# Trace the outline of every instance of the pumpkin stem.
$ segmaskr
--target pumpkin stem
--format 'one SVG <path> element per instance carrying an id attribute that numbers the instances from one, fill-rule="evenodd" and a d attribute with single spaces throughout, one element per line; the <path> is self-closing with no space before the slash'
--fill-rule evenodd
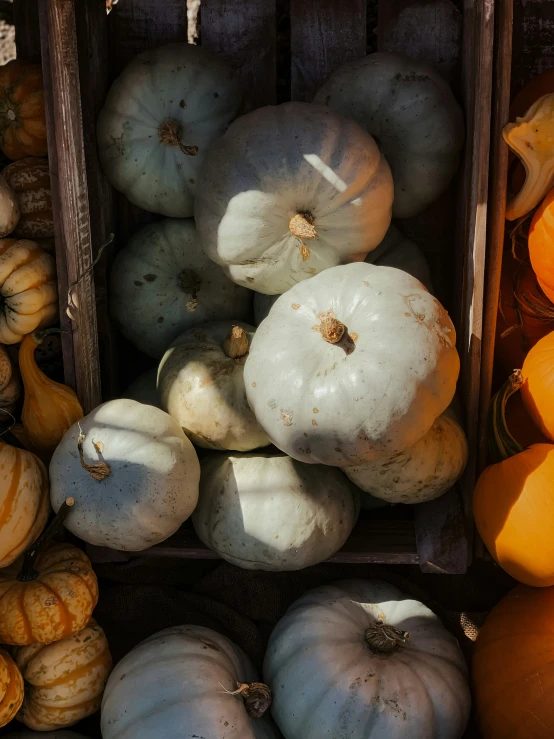
<path id="1" fill-rule="evenodd" d="M 238 359 L 243 357 L 249 352 L 249 345 L 248 338 L 244 329 L 239 326 L 233 326 L 232 330 L 225 340 L 223 346 L 224 351 L 227 356 L 232 359 Z"/>
<path id="2" fill-rule="evenodd" d="M 81 432 L 78 438 L 78 448 L 81 465 L 90 475 L 94 479 L 98 481 L 102 481 L 111 474 L 111 469 L 108 463 L 103 460 L 99 462 L 89 463 L 84 458 L 83 444 L 86 435 Z M 103 446 L 102 442 L 97 442 L 93 441 L 93 444 L 99 456 L 103 450 Z"/>
<path id="3" fill-rule="evenodd" d="M 315 228 L 315 220 L 310 212 L 298 212 L 289 220 L 289 229 L 292 235 L 302 240 L 307 239 L 313 239 L 317 237 L 317 232 Z"/>
<path id="4" fill-rule="evenodd" d="M 251 718 L 259 718 L 263 716 L 272 703 L 272 695 L 268 686 L 262 683 L 254 682 L 249 684 L 243 683 L 237 683 L 237 690 L 233 691 L 224 691 L 230 695 L 243 697 L 246 711 Z"/>
<path id="5" fill-rule="evenodd" d="M 510 397 L 520 390 L 523 383 L 522 370 L 515 370 L 493 398 L 490 407 L 488 421 L 489 431 L 488 435 L 489 445 L 489 452 L 494 462 L 500 462 L 523 451 L 523 447 L 516 440 L 509 431 L 506 420 L 506 406 Z"/>
<path id="6" fill-rule="evenodd" d="M 393 651 L 401 644 L 406 644 L 410 636 L 410 632 L 400 630 L 378 619 L 375 623 L 366 630 L 365 635 L 366 640 L 372 650 L 379 653 L 385 654 Z"/>
<path id="7" fill-rule="evenodd" d="M 21 582 L 29 582 L 34 580 L 39 576 L 34 566 L 37 558 L 53 537 L 60 531 L 69 512 L 75 503 L 74 499 L 70 497 L 66 499 L 49 525 L 42 533 L 30 548 L 25 553 L 22 567 L 20 572 L 17 576 L 17 580 Z"/>
<path id="8" fill-rule="evenodd" d="M 187 146 L 182 143 L 180 138 L 181 126 L 179 122 L 174 119 L 167 119 L 161 123 L 158 129 L 159 140 L 166 146 L 178 146 L 182 153 L 191 156 L 195 156 L 198 152 L 198 146 Z"/>
<path id="9" fill-rule="evenodd" d="M 318 314 L 320 321 L 319 325 L 314 326 L 313 329 L 321 334 L 324 340 L 331 344 L 339 346 L 348 355 L 354 351 L 355 347 L 356 334 L 349 334 L 346 326 L 335 317 L 332 309 Z"/>

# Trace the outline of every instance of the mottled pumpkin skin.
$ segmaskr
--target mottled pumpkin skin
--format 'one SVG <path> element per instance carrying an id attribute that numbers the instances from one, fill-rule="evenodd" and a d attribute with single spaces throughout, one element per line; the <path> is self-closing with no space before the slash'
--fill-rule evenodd
<path id="1" fill-rule="evenodd" d="M 16 196 L 20 213 L 20 219 L 13 233 L 19 238 L 37 239 L 54 237 L 54 227 L 49 168 L 47 160 L 35 157 L 28 157 L 11 164 L 2 171 L 2 175 Z"/>
<path id="2" fill-rule="evenodd" d="M 50 511 L 49 489 L 47 472 L 43 463 L 30 452 L 13 447 L 0 441 L 0 568 L 6 567 L 16 560 L 31 543 L 38 537 L 45 525 Z"/>
<path id="3" fill-rule="evenodd" d="M 0 648 L 0 728 L 6 725 L 14 718 L 18 711 L 23 700 L 24 690 L 24 683 L 20 672 L 17 666 L 9 654 Z"/>
<path id="4" fill-rule="evenodd" d="M 0 68 L 0 148 L 8 158 L 15 161 L 30 156 L 44 156 L 48 153 L 42 71 L 41 66 L 16 59 Z"/>
<path id="5" fill-rule="evenodd" d="M 539 589 L 518 585 L 492 610 L 480 632 L 473 651 L 472 673 L 476 715 L 483 739 L 551 739 L 554 735 L 554 702 L 552 698 L 554 690 L 554 587 Z"/>
<path id="6" fill-rule="evenodd" d="M 35 565 L 39 577 L 29 582 L 20 582 L 16 579 L 21 567 L 21 560 L 0 571 L 0 642 L 13 645 L 45 644 L 72 636 L 83 628 L 89 622 L 92 612 L 98 601 L 98 583 L 88 558 L 80 549 L 68 544 L 52 544 L 38 556 Z"/>
<path id="7" fill-rule="evenodd" d="M 48 645 L 34 644 L 16 649 L 14 656 L 25 682 L 25 697 L 17 718 L 30 728 L 39 731 L 47 731 L 69 726 L 99 710 L 104 689 L 112 669 L 112 659 L 107 640 L 101 627 L 92 619 L 87 627 L 73 636 Z"/>

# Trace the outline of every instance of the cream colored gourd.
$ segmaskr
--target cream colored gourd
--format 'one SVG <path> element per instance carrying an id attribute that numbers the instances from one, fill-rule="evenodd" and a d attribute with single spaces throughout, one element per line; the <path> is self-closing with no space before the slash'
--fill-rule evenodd
<path id="1" fill-rule="evenodd" d="M 244 376 L 248 400 L 260 424 L 272 442 L 281 450 L 300 461 L 346 467 L 393 455 L 406 449 L 424 436 L 453 399 L 459 368 L 455 331 L 446 311 L 415 278 L 400 270 L 360 263 L 335 267 L 297 286 L 280 297 L 257 330 L 245 365 Z"/>
<path id="2" fill-rule="evenodd" d="M 453 414 L 448 410 L 437 418 L 425 436 L 413 445 L 389 458 L 370 461 L 358 466 L 342 468 L 354 485 L 371 495 L 391 503 L 419 503 L 434 499 L 448 491 L 460 477 L 464 471 L 468 456 L 468 445 L 465 433 Z"/>
<path id="3" fill-rule="evenodd" d="M 404 237 L 395 226 L 391 224 L 382 242 L 371 252 L 365 257 L 365 262 L 379 266 L 388 266 L 403 270 L 417 279 L 433 294 L 432 285 L 428 263 L 423 253 L 415 243 Z M 259 325 L 268 314 L 272 306 L 280 295 L 265 295 L 261 293 L 254 293 L 254 310 L 255 324 Z"/>
<path id="4" fill-rule="evenodd" d="M 43 732 L 67 727 L 94 713 L 100 708 L 103 691 L 112 668 L 112 660 L 107 640 L 101 627 L 93 619 L 85 628 L 73 636 L 48 645 L 38 644 L 16 648 L 15 659 L 25 681 L 25 697 L 17 718 L 33 730 Z"/>
<path id="5" fill-rule="evenodd" d="M 20 219 L 20 210 L 16 195 L 3 176 L 0 176 L 0 238 L 4 238 L 14 231 Z"/>
<path id="6" fill-rule="evenodd" d="M 278 739 L 279 735 L 270 718 L 263 715 L 270 702 L 266 687 L 257 682 L 258 676 L 246 654 L 229 639 L 206 627 L 185 625 L 172 627 L 153 635 L 138 645 L 117 664 L 105 689 L 101 714 L 101 730 L 103 739 L 151 739 L 157 736 L 164 739 L 181 739 L 185 736 L 228 739 Z"/>
<path id="7" fill-rule="evenodd" d="M 144 404 L 151 405 L 158 408 L 162 408 L 157 385 L 158 368 L 155 367 L 139 375 L 127 388 L 121 397 L 138 401 Z"/>
<path id="8" fill-rule="evenodd" d="M 231 69 L 204 48 L 184 43 L 179 43 L 148 50 L 136 56 L 112 85 L 97 123 L 98 152 L 103 170 L 111 184 L 126 196 L 131 203 L 149 211 L 172 217 L 192 217 L 197 175 L 211 142 L 223 133 L 240 108 L 242 97 L 239 85 Z"/>
<path id="9" fill-rule="evenodd" d="M 193 221 L 166 219 L 154 224 L 149 224 L 136 233 L 115 259 L 110 278 L 111 311 L 122 333 L 143 352 L 158 359 L 162 357 L 169 345 L 183 332 L 206 321 L 225 319 L 248 320 L 251 312 L 252 293 L 232 282 L 202 251 Z"/>
<path id="10" fill-rule="evenodd" d="M 462 739 L 469 717 L 471 701 L 465 661 L 457 641 L 444 627 L 437 616 L 424 605 L 385 582 L 370 580 L 349 580 L 318 588 L 305 594 L 292 605 L 271 634 L 264 661 L 264 679 L 273 692 L 272 715 L 286 739 L 318 739 L 340 737 L 357 739 Z"/>
<path id="11" fill-rule="evenodd" d="M 0 241 L 0 344 L 18 344 L 24 336 L 38 328 L 49 326 L 58 319 L 58 299 L 56 269 L 53 257 L 45 252 L 37 243 L 27 240 L 4 239 Z"/>
<path id="12" fill-rule="evenodd" d="M 9 164 L 2 172 L 2 176 L 15 194 L 21 215 L 15 233 L 19 238 L 40 239 L 50 239 L 54 237 L 54 224 L 52 206 L 52 199 L 48 161 L 38 157 L 28 157 Z"/>
<path id="13" fill-rule="evenodd" d="M 55 451 L 50 464 L 51 502 L 56 512 L 69 495 L 75 497 L 75 505 L 64 522 L 67 529 L 89 543 L 127 551 L 139 551 L 162 541 L 174 533 L 193 511 L 198 499 L 199 465 L 195 450 L 176 422 L 162 410 L 128 399 L 119 399 L 102 404 L 69 429 Z"/>
<path id="14" fill-rule="evenodd" d="M 463 113 L 450 88 L 439 73 L 430 65 L 397 53 L 379 52 L 347 63 L 332 74 L 316 94 L 314 101 L 328 106 L 333 110 L 356 121 L 378 141 L 380 149 L 390 165 L 395 187 L 393 214 L 394 218 L 406 218 L 417 215 L 438 198 L 448 186 L 457 169 L 464 140 Z"/>
<path id="15" fill-rule="evenodd" d="M 201 540 L 224 559 L 244 569 L 281 571 L 297 570 L 320 563 L 337 552 L 347 540 L 357 519 L 359 511 L 359 494 L 339 470 L 303 464 L 283 454 L 251 454 L 214 454 L 203 459 L 199 502 L 192 518 L 196 532 Z"/>
<path id="16" fill-rule="evenodd" d="M 246 451 L 269 445 L 269 439 L 260 427 L 247 402 L 243 376 L 244 365 L 255 330 L 253 326 L 235 321 L 218 321 L 203 324 L 182 334 L 171 345 L 160 363 L 158 374 L 158 385 L 162 406 L 179 424 L 190 439 L 198 446 L 213 449 Z"/>
<path id="17" fill-rule="evenodd" d="M 355 123 L 321 106 L 292 102 L 276 106 L 263 107 L 238 119 L 210 149 L 200 175 L 195 206 L 195 218 L 204 249 L 210 258 L 225 267 L 235 282 L 265 294 L 278 294 L 328 268 L 345 262 L 360 261 L 382 241 L 390 222 L 393 188 L 389 167 L 372 138 Z"/>

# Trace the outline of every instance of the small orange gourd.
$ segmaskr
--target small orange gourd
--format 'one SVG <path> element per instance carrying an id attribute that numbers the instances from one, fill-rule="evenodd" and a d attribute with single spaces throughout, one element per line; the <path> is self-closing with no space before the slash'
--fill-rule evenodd
<path id="1" fill-rule="evenodd" d="M 550 300 L 554 302 L 554 188 L 547 195 L 533 217 L 529 231 L 528 242 L 529 254 L 532 267 L 537 277 L 538 282 L 545 294 Z"/>
<path id="2" fill-rule="evenodd" d="M 19 352 L 19 365 L 25 391 L 22 419 L 29 441 L 33 448 L 45 456 L 51 455 L 67 430 L 77 421 L 85 415 L 74 390 L 47 377 L 37 366 L 34 355 L 35 350 L 48 332 L 35 332 L 24 337 Z"/>
<path id="3" fill-rule="evenodd" d="M 554 641 L 554 588 L 538 589 L 520 585 L 513 590 L 492 610 L 480 632 L 474 648 L 472 662 L 472 675 L 475 713 L 483 739 L 552 739 L 554 735 Z"/>
<path id="4" fill-rule="evenodd" d="M 538 341 L 529 352 L 523 364 L 522 372 L 523 382 L 521 393 L 525 405 L 535 424 L 550 441 L 554 441 L 554 330 Z"/>
<path id="5" fill-rule="evenodd" d="M 489 441 L 494 458 L 501 461 L 486 468 L 478 479 L 473 498 L 473 511 L 477 529 L 488 550 L 501 567 L 513 577 L 523 583 L 536 587 L 554 586 L 554 508 L 552 504 L 554 472 L 554 444 L 536 443 L 524 450 L 511 434 L 506 425 L 505 409 L 508 398 L 522 386 L 521 372 L 516 372 L 495 397 L 491 408 Z"/>
<path id="6" fill-rule="evenodd" d="M 29 156 L 44 156 L 48 153 L 42 69 L 40 64 L 33 64 L 17 59 L 0 67 L 0 147 L 5 155 L 13 161 Z"/>
<path id="7" fill-rule="evenodd" d="M 9 654 L 0 648 L 0 728 L 9 723 L 16 715 L 23 701 L 24 693 L 24 682 L 19 669 Z"/>

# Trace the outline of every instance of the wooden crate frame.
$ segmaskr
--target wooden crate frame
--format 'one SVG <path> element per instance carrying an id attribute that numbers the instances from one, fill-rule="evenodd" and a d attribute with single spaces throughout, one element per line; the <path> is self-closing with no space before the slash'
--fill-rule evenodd
<path id="1" fill-rule="evenodd" d="M 93 271 L 100 250 L 112 231 L 120 243 L 152 216 L 133 207 L 107 184 L 98 163 L 95 141 L 95 121 L 112 79 L 131 58 L 145 48 L 187 38 L 187 2 L 181 0 L 122 0 L 106 18 L 105 0 L 20 0 L 19 14 L 28 29 L 39 28 L 46 93 L 50 165 L 56 223 L 56 252 L 61 299 L 60 312 L 66 381 L 75 387 L 86 412 L 118 391 L 113 370 L 116 343 L 107 312 L 106 269 L 109 260 L 104 254 Z M 461 14 L 452 0 L 378 0 L 378 49 L 397 50 L 436 64 L 446 77 L 458 79 L 457 93 L 466 110 L 467 142 L 457 186 L 418 219 L 409 219 L 408 232 L 440 242 L 444 256 L 456 233 L 456 275 L 458 343 L 462 364 L 460 385 L 470 446 L 470 460 L 463 482 L 440 499 L 413 507 L 413 517 L 389 510 L 359 523 L 348 543 L 331 561 L 418 564 L 426 572 L 464 573 L 471 560 L 473 527 L 470 502 L 476 470 L 488 185 L 495 0 L 463 0 Z M 366 0 L 290 0 L 290 72 L 292 100 L 311 100 L 316 89 L 339 64 L 366 54 Z M 201 43 L 228 59 L 238 70 L 253 107 L 275 103 L 277 45 L 275 0 L 203 0 L 201 7 Z M 202 546 L 187 525 L 176 536 L 140 555 L 212 558 L 213 554 Z M 36 47 L 32 29 L 18 35 L 18 46 L 25 57 Z M 96 559 L 121 559 L 118 553 L 90 550 Z"/>

